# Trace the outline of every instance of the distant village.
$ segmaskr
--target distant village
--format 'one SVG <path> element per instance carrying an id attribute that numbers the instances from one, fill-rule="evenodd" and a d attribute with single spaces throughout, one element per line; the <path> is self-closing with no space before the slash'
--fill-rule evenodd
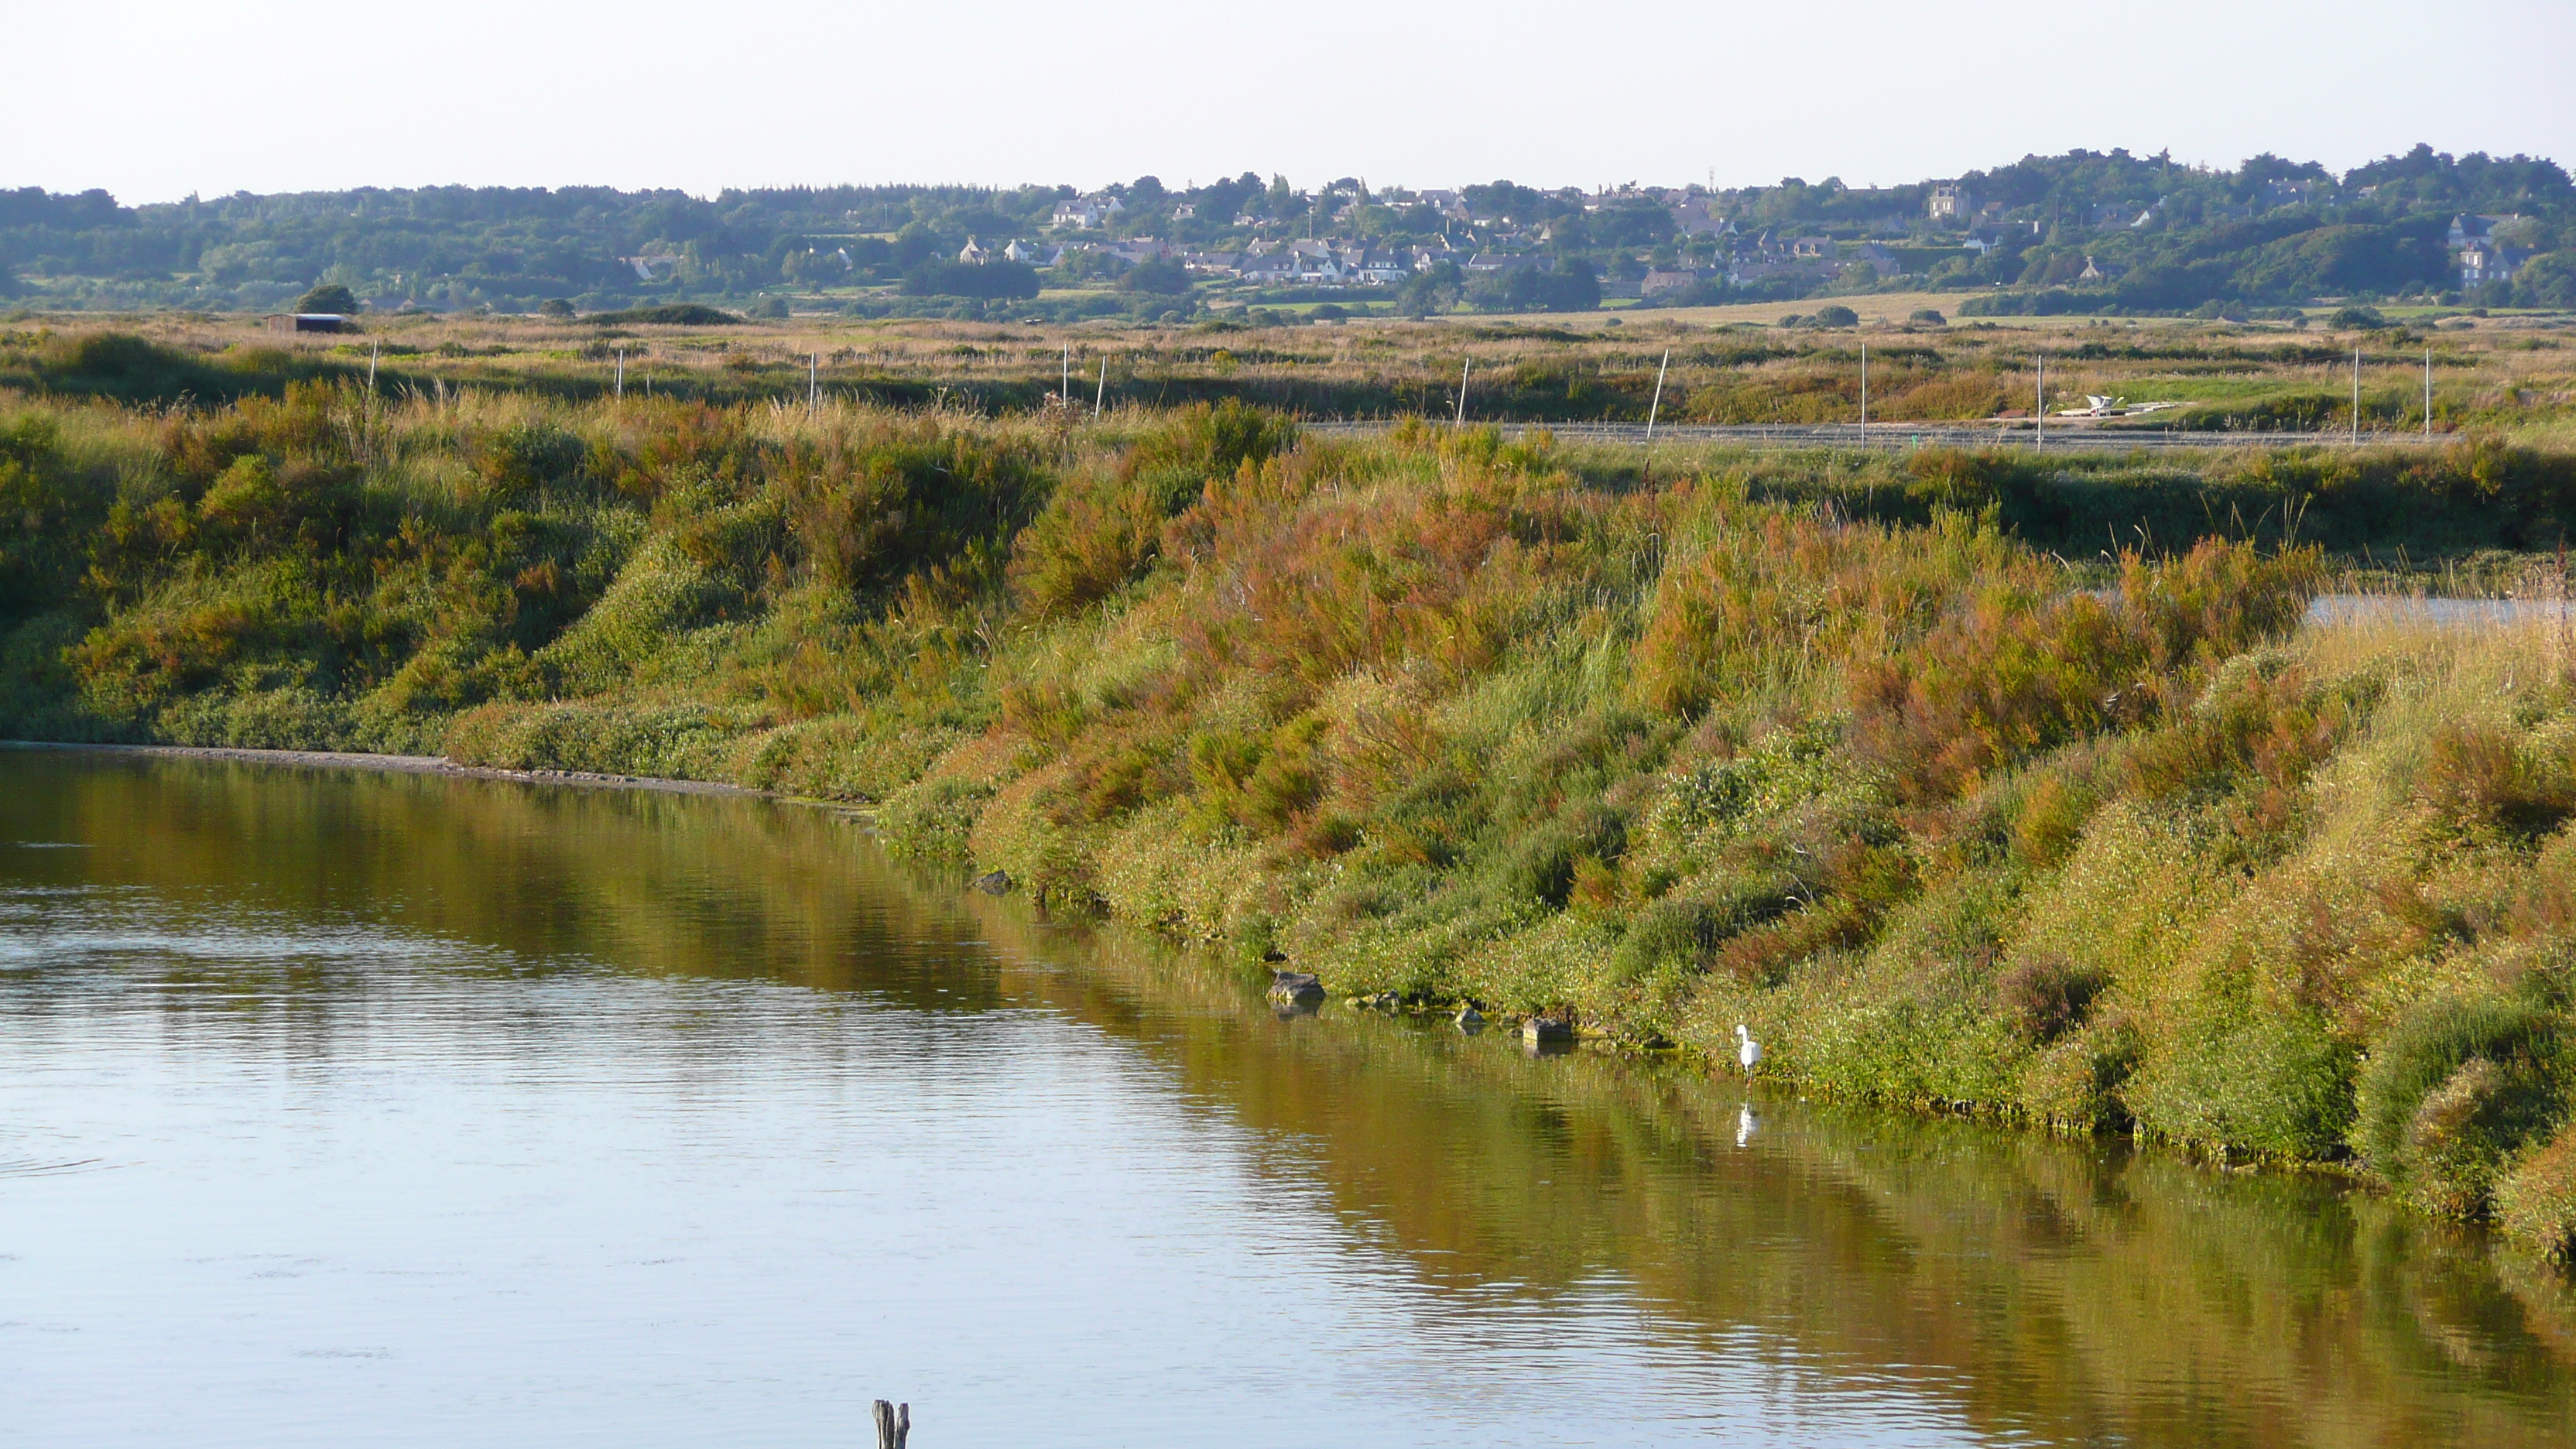
<path id="1" fill-rule="evenodd" d="M 1241 244 L 1212 247 L 1146 235 L 1111 236 L 1130 209 L 1115 191 L 1094 192 L 1058 202 L 1043 235 L 968 239 L 955 259 L 975 265 L 1001 259 L 1052 272 L 1085 257 L 1119 268 L 1169 261 L 1196 278 L 1311 290 L 1390 288 L 1447 265 L 1468 278 L 1555 267 L 1559 222 L 1480 210 L 1459 190 L 1398 191 L 1348 197 L 1324 217 L 1308 212 L 1305 236 L 1278 234 L 1295 228 L 1245 212 L 1225 224 L 1249 236 Z M 1718 198 L 1697 188 L 1626 188 L 1549 194 L 1557 202 L 1578 202 L 1584 215 L 1659 213 L 1657 245 L 1617 249 L 1601 280 L 1602 296 L 1648 299 L 1718 286 L 1799 294 L 1842 282 L 1872 283 L 1923 272 L 1941 256 L 1980 257 L 2069 231 L 2099 235 L 2147 231 L 2165 223 L 2170 199 L 2139 206 L 2097 205 L 2071 217 L 2036 217 L 1979 197 L 1957 182 L 1935 182 L 1918 213 L 1892 212 L 1852 227 L 1740 225 Z M 2462 290 L 2511 279 L 2534 252 L 2507 239 L 2522 216 L 2462 213 L 2452 219 L 2447 239 Z M 2284 180 L 2242 203 L 2197 203 L 2194 223 L 2245 221 L 2279 208 L 2311 206 L 2320 200 L 2316 183 Z M 1391 243 L 1345 230 L 1369 209 L 1436 218 L 1441 231 L 1430 239 Z M 2127 269 L 2119 262 L 2087 253 L 2065 281 L 2080 285 L 2113 282 Z M 1175 223 L 1199 219 L 1184 201 L 1168 210 Z"/>
<path id="2" fill-rule="evenodd" d="M 1254 235 L 1237 247 L 1208 248 L 1151 236 L 1087 240 L 1082 234 L 1109 231 L 1129 209 L 1117 194 L 1095 193 L 1059 202 L 1050 220 L 1050 235 L 991 243 L 971 236 L 956 258 L 970 264 L 1002 259 L 1051 270 L 1087 253 L 1127 267 L 1168 260 L 1196 277 L 1237 281 L 1257 286 L 1314 289 L 1385 289 L 1447 264 L 1467 278 L 1554 267 L 1555 228 L 1546 221 L 1479 213 L 1460 190 L 1399 191 L 1345 202 L 1327 220 L 1335 229 L 1304 237 L 1260 235 L 1283 228 L 1250 214 L 1236 215 L 1230 226 Z M 1893 247 L 1866 238 L 1846 245 L 1824 231 L 1769 227 L 1743 231 L 1700 194 L 1650 188 L 1597 192 L 1579 197 L 1585 213 L 1657 207 L 1670 217 L 1670 248 L 1692 256 L 1697 264 L 1655 266 L 1651 248 L 1640 248 L 1631 268 L 1613 265 L 1602 280 L 1604 296 L 1650 297 L 1718 281 L 1737 288 L 1772 279 L 1796 285 L 1826 284 L 1858 268 L 1879 279 L 1905 270 Z M 1440 234 L 1426 241 L 1391 244 L 1338 230 L 1369 206 L 1407 211 L 1426 209 L 1442 223 Z M 1171 209 L 1175 221 L 1195 220 L 1195 210 L 1185 202 Z"/>

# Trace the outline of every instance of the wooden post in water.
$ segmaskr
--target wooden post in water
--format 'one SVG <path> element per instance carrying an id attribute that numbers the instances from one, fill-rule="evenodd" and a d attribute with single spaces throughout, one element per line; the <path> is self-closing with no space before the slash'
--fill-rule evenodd
<path id="1" fill-rule="evenodd" d="M 908 1402 L 899 1406 L 883 1400 L 876 1400 L 873 1407 L 873 1418 L 877 1430 L 879 1449 L 905 1449 L 910 1425 Z"/>

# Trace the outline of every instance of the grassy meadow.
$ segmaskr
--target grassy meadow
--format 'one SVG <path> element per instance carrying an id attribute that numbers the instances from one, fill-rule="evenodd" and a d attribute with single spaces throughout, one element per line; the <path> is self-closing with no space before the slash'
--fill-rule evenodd
<path id="1" fill-rule="evenodd" d="M 1336 994 L 1570 1017 L 1586 1035 L 1728 1059 L 1739 1021 L 1766 1044 L 1766 1071 L 1817 1095 L 2083 1132 L 2124 1131 L 2224 1156 L 2348 1167 L 2435 1214 L 2493 1218 L 2544 1251 L 2576 1249 L 2576 638 L 2555 622 L 2471 632 L 2392 620 L 2302 626 L 2317 592 L 2447 585 L 2564 600 L 2576 456 L 2547 442 L 2566 385 L 2551 337 L 2478 335 L 2447 396 L 2520 419 L 2420 443 L 2164 455 L 1626 449 L 1401 421 L 1373 436 L 1308 433 L 1257 389 L 1071 409 L 1008 402 L 1054 374 L 1058 338 L 891 326 L 845 344 L 912 392 L 883 397 L 849 379 L 809 410 L 798 334 L 753 331 L 689 362 L 631 358 L 625 397 L 604 398 L 579 330 L 446 321 L 366 390 L 363 357 L 318 347 L 214 351 L 176 320 L 147 340 L 94 333 L 10 341 L 21 390 L 0 395 L 0 726 L 10 737 L 442 753 L 468 764 L 710 779 L 865 805 L 895 848 L 1009 878 L 1053 909 L 1100 912 L 1321 977 Z M 1347 328 L 1085 335 L 1118 384 L 1149 375 L 1148 348 L 1190 377 L 1360 377 L 1422 377 L 1456 359 L 1620 380 L 1652 358 L 1637 342 Z M 1740 366 L 1698 363 L 1683 406 L 1773 397 L 1850 338 L 1698 332 L 1672 346 L 1765 348 Z M 2113 355 L 2098 364 L 2186 374 L 2184 358 Z M 1946 334 L 1921 389 L 1958 382 Z"/>
<path id="2" fill-rule="evenodd" d="M 1860 350 L 1870 352 L 1870 418 L 1882 422 L 1964 422 L 2032 409 L 2043 352 L 2051 408 L 2080 406 L 2088 393 L 2186 406 L 2100 425 L 2222 432 L 2342 431 L 2352 426 L 2352 353 L 2363 352 L 2361 430 L 2404 435 L 2423 431 L 2426 354 L 2431 353 L 2433 432 L 2483 431 L 2564 444 L 2576 404 L 2576 343 L 2562 317 L 2423 314 L 2368 333 L 2289 324 L 2029 318 L 1923 323 L 1890 306 L 1866 312 L 1861 327 L 1823 330 L 1773 325 L 1799 305 L 1473 321 L 1366 318 L 1334 324 L 1157 326 L 870 322 L 831 317 L 700 327 L 442 315 L 368 317 L 363 336 L 277 335 L 242 317 L 62 315 L 0 324 L 0 386 L 155 403 L 279 394 L 290 381 L 376 377 L 386 392 L 476 387 L 591 401 L 625 391 L 717 402 L 807 398 L 810 383 L 833 398 L 898 407 L 954 407 L 994 415 L 1031 411 L 1068 392 L 1072 406 L 1158 409 L 1231 398 L 1317 420 L 1453 416 L 1464 369 L 1469 422 L 1644 422 L 1667 354 L 1662 421 L 1737 425 L 1844 423 L 1860 417 Z"/>

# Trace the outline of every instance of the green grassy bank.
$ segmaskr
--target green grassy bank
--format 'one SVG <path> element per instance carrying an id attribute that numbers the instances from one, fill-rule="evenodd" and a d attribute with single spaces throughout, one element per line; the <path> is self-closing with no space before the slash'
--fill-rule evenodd
<path id="1" fill-rule="evenodd" d="M 2384 624 L 2300 629 L 2307 600 L 2342 565 L 2463 560 L 2523 581 L 2576 517 L 2576 459 L 2466 440 L 2442 451 L 2238 452 L 2173 462 L 1661 452 L 1655 459 L 1415 426 L 1372 440 L 1300 439 L 1284 420 L 1232 405 L 1090 423 L 1057 418 L 453 394 L 392 404 L 344 385 L 302 384 L 203 411 L 17 401 L 0 408 L 0 728 L 17 737 L 442 752 L 466 762 L 713 779 L 869 803 L 897 847 L 1007 871 L 1022 890 L 1320 973 L 1334 990 L 1574 1017 L 1586 1031 L 1728 1055 L 1738 1021 L 1810 1092 L 2282 1159 L 2348 1161 L 2434 1213 L 2488 1216 L 2561 1253 L 2576 1234 L 2576 1062 L 2567 1038 L 2576 951 L 2576 641 L 2547 627 L 2469 635 Z"/>

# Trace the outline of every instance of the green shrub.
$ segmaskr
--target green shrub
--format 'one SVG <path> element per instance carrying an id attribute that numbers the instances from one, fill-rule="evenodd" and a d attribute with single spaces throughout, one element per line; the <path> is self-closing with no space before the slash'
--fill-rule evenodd
<path id="1" fill-rule="evenodd" d="M 1211 483 L 1268 461 L 1294 446 L 1296 433 L 1290 421 L 1228 399 L 1215 405 L 1194 405 L 1137 441 L 1110 470 L 1082 470 L 1056 487 L 1045 508 L 1014 543 L 1009 575 L 1020 596 L 1041 614 L 1071 612 L 1098 601 L 1137 578 L 1161 554 L 1166 521 L 1200 499 Z"/>
<path id="2" fill-rule="evenodd" d="M 657 325 L 693 326 L 741 325 L 743 318 L 714 307 L 693 303 L 674 303 L 593 313 L 584 319 L 588 323 L 601 326 Z"/>
<path id="3" fill-rule="evenodd" d="M 981 809 L 993 796 L 990 784 L 948 776 L 897 789 L 876 813 L 875 821 L 889 847 L 900 854 L 932 858 L 963 860 L 970 857 L 969 836 Z"/>
<path id="4" fill-rule="evenodd" d="M 2047 1045 L 2081 1023 L 2106 982 L 2099 971 L 2081 968 L 2055 953 L 2042 953 L 2014 964 L 1997 981 L 1997 1002 L 2007 1024 L 2036 1044 Z"/>
<path id="5" fill-rule="evenodd" d="M 2335 1153 L 2352 1127 L 2354 1053 L 2315 1014 L 2256 1006 L 2228 993 L 2217 993 L 2186 1008 L 2180 1020 L 2160 1025 L 2142 1046 L 2141 1061 L 2122 1092 L 2124 1104 L 2139 1125 L 2156 1134 L 2191 1145 L 2241 1150 L 2276 1158 L 2314 1158 Z"/>
<path id="6" fill-rule="evenodd" d="M 2492 831 L 2525 841 L 2553 830 L 2576 812 L 2576 780 L 2564 761 L 2534 759 L 2518 748 L 2515 738 L 2501 730 L 2471 722 L 2452 722 L 2435 732 L 2417 787 L 2418 795 L 2453 827 L 2470 832 Z"/>
<path id="7" fill-rule="evenodd" d="M 2523 1154 L 2497 1182 L 2493 1194 L 2496 1221 L 2510 1236 L 2562 1263 L 2576 1259 L 2576 1124 L 2562 1128 L 2555 1137 Z"/>
<path id="8" fill-rule="evenodd" d="M 2372 1053 L 2360 1083 L 2360 1111 L 2352 1141 L 2371 1167 L 2429 1209 L 2452 1216 L 2475 1216 L 2485 1209 L 2495 1178 L 2511 1155 L 2553 1125 L 2564 1111 L 2565 1071 L 2559 1016 L 2540 1002 L 2497 995 L 2450 995 L 2429 999 L 2408 1012 Z"/>

